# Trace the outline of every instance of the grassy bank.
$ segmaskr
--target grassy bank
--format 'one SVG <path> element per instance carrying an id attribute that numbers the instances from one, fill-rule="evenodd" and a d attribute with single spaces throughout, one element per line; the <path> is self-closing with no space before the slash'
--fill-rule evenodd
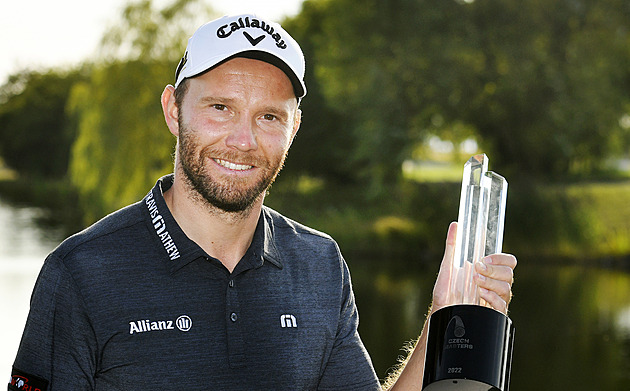
<path id="1" fill-rule="evenodd" d="M 310 183 L 308 179 L 302 179 L 302 183 L 274 187 L 270 193 L 267 204 L 295 219 L 330 234 L 337 239 L 344 251 L 372 256 L 407 256 L 421 258 L 441 256 L 448 223 L 457 219 L 460 183 L 421 183 L 409 182 L 399 188 L 391 189 L 387 195 L 366 200 L 361 189 L 347 186 L 328 186 L 320 182 Z M 504 250 L 531 259 L 554 262 L 612 262 L 627 266 L 630 262 L 630 181 L 560 184 L 510 183 L 506 220 Z"/>
<path id="2" fill-rule="evenodd" d="M 313 178 L 301 178 L 294 180 L 282 178 L 271 190 L 266 203 L 289 217 L 332 235 L 339 243 L 344 253 L 373 258 L 393 257 L 398 259 L 408 257 L 416 264 L 419 260 L 433 260 L 442 255 L 446 230 L 449 223 L 457 219 L 460 186 L 458 182 L 441 183 L 409 181 L 376 197 L 367 197 L 364 188 L 343 184 L 332 185 Z M 504 250 L 515 254 L 520 258 L 551 262 L 602 262 L 630 268 L 630 181 L 574 183 L 566 184 L 517 183 L 513 180 L 510 184 L 507 205 Z M 76 193 L 67 183 L 42 179 L 28 179 L 6 176 L 0 179 L 0 196 L 3 200 L 15 203 L 41 206 L 51 211 L 49 224 L 62 225 L 69 235 L 82 227 L 82 216 Z"/>

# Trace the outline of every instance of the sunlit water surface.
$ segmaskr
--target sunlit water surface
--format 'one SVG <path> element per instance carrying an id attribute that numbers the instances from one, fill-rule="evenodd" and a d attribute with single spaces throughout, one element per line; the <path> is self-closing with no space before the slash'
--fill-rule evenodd
<path id="1" fill-rule="evenodd" d="M 0 198 L 0 313 L 3 314 L 0 324 L 0 373 L 0 379 L 8 378 L 13 360 L 17 350 L 29 307 L 29 301 L 35 280 L 46 256 L 59 242 L 59 231 L 53 228 L 40 228 L 37 223 L 46 213 L 43 209 L 31 207 L 21 207 L 9 204 Z"/>

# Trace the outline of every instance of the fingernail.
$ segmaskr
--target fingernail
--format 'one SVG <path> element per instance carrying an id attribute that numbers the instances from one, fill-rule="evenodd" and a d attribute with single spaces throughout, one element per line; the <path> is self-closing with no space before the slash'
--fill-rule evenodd
<path id="1" fill-rule="evenodd" d="M 483 262 L 478 262 L 479 268 L 484 271 L 488 269 L 487 268 L 486 264 L 482 261 Z"/>

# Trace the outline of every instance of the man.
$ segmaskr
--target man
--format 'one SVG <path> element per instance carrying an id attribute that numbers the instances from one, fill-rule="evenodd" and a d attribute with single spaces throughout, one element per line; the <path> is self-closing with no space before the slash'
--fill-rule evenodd
<path id="1" fill-rule="evenodd" d="M 358 317 L 347 267 L 335 242 L 328 236 L 299 224 L 262 205 L 265 192 L 277 175 L 300 124 L 299 100 L 305 95 L 303 55 L 298 45 L 280 26 L 250 15 L 220 18 L 201 27 L 189 40 L 187 50 L 177 69 L 175 86 L 166 86 L 161 99 L 166 125 L 177 138 L 174 174 L 162 178 L 141 202 L 118 211 L 64 242 L 49 255 L 38 278 L 31 301 L 31 309 L 14 366 L 9 389 L 72 390 L 186 389 L 191 390 L 375 390 L 381 387 L 357 331 Z M 506 313 L 511 294 L 512 272 L 516 262 L 513 256 L 501 254 L 487 258 L 477 277 L 483 298 L 496 309 Z M 421 389 L 426 327 L 396 382 L 394 389 Z M 445 255 L 435 288 L 433 310 L 446 306 L 446 295 L 455 234 L 454 223 L 449 230 Z"/>

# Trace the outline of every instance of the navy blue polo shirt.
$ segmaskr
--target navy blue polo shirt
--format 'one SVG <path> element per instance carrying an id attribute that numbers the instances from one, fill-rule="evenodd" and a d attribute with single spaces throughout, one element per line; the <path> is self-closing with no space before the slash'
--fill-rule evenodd
<path id="1" fill-rule="evenodd" d="M 143 200 L 108 216 L 84 231 L 67 239 L 47 257 L 33 292 L 30 311 L 14 367 L 10 389 L 17 389 L 26 379 L 43 390 L 316 390 L 376 390 L 379 386 L 370 359 L 357 333 L 358 319 L 348 268 L 335 242 L 328 236 L 290 220 L 264 206 L 250 247 L 231 274 L 218 260 L 210 257 L 183 233 L 163 200 L 163 192 L 172 185 L 172 175 L 161 179 Z"/>

